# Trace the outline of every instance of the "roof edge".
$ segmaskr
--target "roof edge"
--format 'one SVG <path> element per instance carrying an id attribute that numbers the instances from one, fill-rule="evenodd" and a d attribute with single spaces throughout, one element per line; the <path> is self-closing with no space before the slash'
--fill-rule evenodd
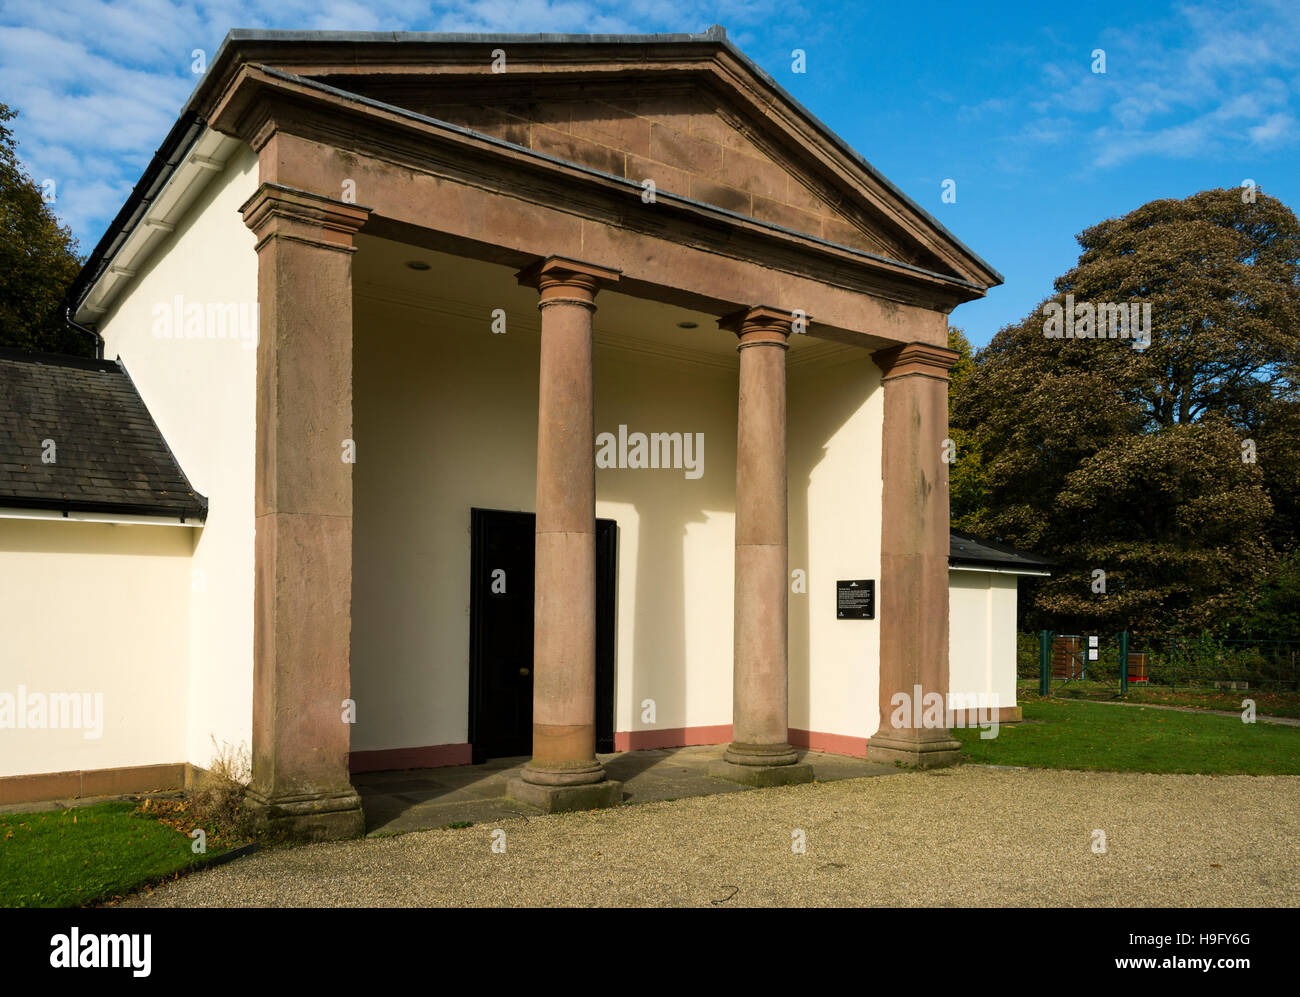
<path id="1" fill-rule="evenodd" d="M 1005 277 L 954 235 L 945 226 L 902 191 L 727 38 L 725 27 L 715 24 L 700 33 L 663 33 L 659 34 L 370 32 L 230 29 L 223 38 L 204 73 L 184 103 L 176 121 L 155 152 L 139 180 L 74 279 L 59 308 L 76 312 L 112 258 L 146 211 L 154 196 L 164 187 L 191 146 L 197 142 L 208 122 L 195 110 L 221 77 L 215 70 L 225 66 L 233 50 L 248 42 L 307 42 L 349 44 L 501 44 L 524 45 L 589 44 L 705 44 L 718 46 L 773 92 L 814 129 L 963 256 L 995 279 L 988 288 L 1004 283 Z"/>
<path id="2" fill-rule="evenodd" d="M 117 503 L 22 496 L 0 495 L 0 509 L 40 509 L 67 513 L 74 512 L 145 516 L 205 523 L 208 509 L 205 498 L 202 506 L 196 509 L 192 506 L 149 503 Z"/>
<path id="3" fill-rule="evenodd" d="M 35 351 L 27 351 L 14 348 L 0 347 L 0 360 L 28 363 L 38 365 L 63 367 L 104 372 L 121 372 L 116 361 L 105 359 L 95 359 L 72 354 L 63 354 Z"/>

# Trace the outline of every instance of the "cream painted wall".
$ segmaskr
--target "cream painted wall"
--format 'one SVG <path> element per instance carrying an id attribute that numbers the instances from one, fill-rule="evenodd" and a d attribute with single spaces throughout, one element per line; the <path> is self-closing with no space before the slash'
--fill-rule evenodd
<path id="1" fill-rule="evenodd" d="M 206 767 L 212 756 L 212 740 L 251 744 L 253 657 L 253 511 L 255 439 L 255 329 L 250 325 L 257 299 L 257 262 L 254 237 L 244 224 L 237 208 L 253 193 L 259 180 L 256 155 L 241 146 L 221 173 L 207 186 L 176 228 L 121 295 L 98 326 L 106 342 L 105 356 L 121 358 L 176 458 L 196 489 L 209 498 L 209 516 L 198 536 L 184 586 L 189 594 L 188 661 L 177 661 L 176 667 L 188 670 L 184 759 Z M 208 306 L 242 306 L 248 322 L 233 336 L 214 323 L 203 327 L 203 338 L 166 338 L 154 334 L 188 305 L 200 305 L 206 320 Z"/>
<path id="2" fill-rule="evenodd" d="M 835 613 L 837 579 L 876 579 L 879 597 L 881 501 L 881 433 L 883 405 L 879 370 L 865 353 L 847 352 L 789 371 L 789 417 L 790 568 L 807 571 L 807 594 L 790 594 L 790 727 L 855 737 L 869 737 L 878 726 L 879 620 L 837 620 Z"/>
<path id="3" fill-rule="evenodd" d="M 354 550 L 352 689 L 359 708 L 353 750 L 465 743 L 467 736 L 469 628 L 470 508 L 534 511 L 535 498 L 538 332 L 512 320 L 509 335 L 494 335 L 481 323 L 359 293 L 354 358 L 354 410 L 359 459 L 354 472 Z M 665 359 L 658 362 L 599 347 L 596 358 L 596 430 L 704 433 L 704 474 L 689 481 L 681 470 L 602 469 L 597 472 L 597 516 L 619 522 L 615 728 L 620 731 L 730 724 L 736 384 L 734 369 Z M 645 698 L 657 704 L 654 725 L 640 721 Z"/>
<path id="4" fill-rule="evenodd" d="M 538 332 L 535 325 L 512 318 L 508 335 L 492 335 L 485 320 L 428 309 L 372 286 L 356 295 L 354 406 L 358 459 L 355 470 L 352 687 L 359 711 L 352 744 L 355 751 L 463 743 L 467 739 L 471 508 L 534 510 Z M 596 431 L 703 433 L 705 473 L 695 481 L 676 469 L 598 469 L 597 515 L 619 523 L 615 728 L 619 732 L 722 726 L 731 722 L 737 368 L 733 352 L 700 363 L 599 345 L 596 354 Z M 837 621 L 833 609 L 836 578 L 879 577 L 881 395 L 878 370 L 867 357 L 848 355 L 790 372 L 791 565 L 808 571 L 808 594 L 791 595 L 791 726 L 864 738 L 877 726 L 878 627 L 875 621 Z M 645 700 L 654 700 L 655 722 L 642 721 Z"/>
<path id="5" fill-rule="evenodd" d="M 734 601 L 734 549 L 738 368 L 729 357 L 726 367 L 662 360 L 659 365 L 645 357 L 611 349 L 597 352 L 597 432 L 617 433 L 621 424 L 631 432 L 691 433 L 703 435 L 703 475 L 690 481 L 677 469 L 602 469 L 597 471 L 597 515 L 617 520 L 620 527 L 615 712 L 615 729 L 620 732 L 720 726 L 731 723 Z M 655 723 L 643 722 L 645 701 L 653 699 Z M 707 335 L 734 337 L 729 333 L 711 331 Z"/>
<path id="6" fill-rule="evenodd" d="M 437 313 L 359 296 L 355 297 L 354 376 L 354 427 L 358 459 L 353 472 L 354 506 L 351 689 L 359 711 L 352 735 L 353 751 L 466 743 L 468 710 L 470 507 L 531 511 L 534 502 L 536 419 L 536 338 L 514 328 L 506 337 L 465 330 L 461 322 Z"/>
<path id="7" fill-rule="evenodd" d="M 196 531 L 190 528 L 0 519 L 0 617 L 3 621 L 4 651 L 0 658 L 0 693 L 16 697 L 22 684 L 30 694 L 79 693 L 103 696 L 102 736 L 88 739 L 81 729 L 0 729 L 0 777 L 18 775 L 179 762 L 185 755 L 190 555 Z"/>
<path id="8" fill-rule="evenodd" d="M 949 571 L 950 605 L 950 692 L 964 696 L 996 693 L 998 707 L 1014 707 L 1016 703 L 1016 658 L 1017 576 L 1003 573 L 968 571 Z"/>

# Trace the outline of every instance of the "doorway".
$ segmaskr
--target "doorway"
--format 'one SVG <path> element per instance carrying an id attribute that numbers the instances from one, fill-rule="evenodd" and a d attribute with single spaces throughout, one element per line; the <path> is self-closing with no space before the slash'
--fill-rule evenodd
<path id="1" fill-rule="evenodd" d="M 471 622 L 469 730 L 473 764 L 495 758 L 531 755 L 532 745 L 535 514 L 483 509 L 471 509 Z M 613 752 L 614 622 L 616 601 L 617 523 L 612 520 L 596 520 L 596 752 Z"/>

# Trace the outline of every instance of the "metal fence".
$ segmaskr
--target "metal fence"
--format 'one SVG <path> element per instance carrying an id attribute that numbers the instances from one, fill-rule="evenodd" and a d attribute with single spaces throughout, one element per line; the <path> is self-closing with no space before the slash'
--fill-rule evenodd
<path id="1" fill-rule="evenodd" d="M 1151 637 L 1124 632 L 1110 635 L 1058 634 L 1048 630 L 1033 634 L 1017 634 L 1017 668 L 1019 678 L 1037 678 L 1041 695 L 1050 695 L 1053 687 L 1076 686 L 1080 692 L 1088 688 L 1107 689 L 1123 694 L 1131 688 L 1226 690 L 1259 690 L 1300 693 L 1300 640 L 1233 640 L 1214 638 Z"/>

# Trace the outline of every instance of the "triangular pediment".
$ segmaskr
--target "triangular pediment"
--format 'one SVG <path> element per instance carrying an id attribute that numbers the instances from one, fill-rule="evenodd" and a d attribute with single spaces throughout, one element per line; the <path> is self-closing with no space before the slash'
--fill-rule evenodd
<path id="1" fill-rule="evenodd" d="M 326 33 L 305 38 L 257 33 L 231 35 L 245 58 L 363 98 L 454 125 L 557 159 L 625 179 L 764 223 L 986 288 L 1000 282 L 1001 276 L 870 166 L 750 62 L 716 28 L 696 36 L 338 36 Z"/>
<path id="2" fill-rule="evenodd" d="M 408 82 L 348 81 L 354 92 L 562 159 L 675 194 L 842 245 L 941 272 L 953 272 L 948 264 L 860 204 L 783 150 L 768 131 L 707 93 L 684 90 L 647 95 L 645 82 L 605 88 L 597 95 L 512 98 L 508 92 L 493 100 L 489 83 L 477 100 L 452 99 Z"/>

